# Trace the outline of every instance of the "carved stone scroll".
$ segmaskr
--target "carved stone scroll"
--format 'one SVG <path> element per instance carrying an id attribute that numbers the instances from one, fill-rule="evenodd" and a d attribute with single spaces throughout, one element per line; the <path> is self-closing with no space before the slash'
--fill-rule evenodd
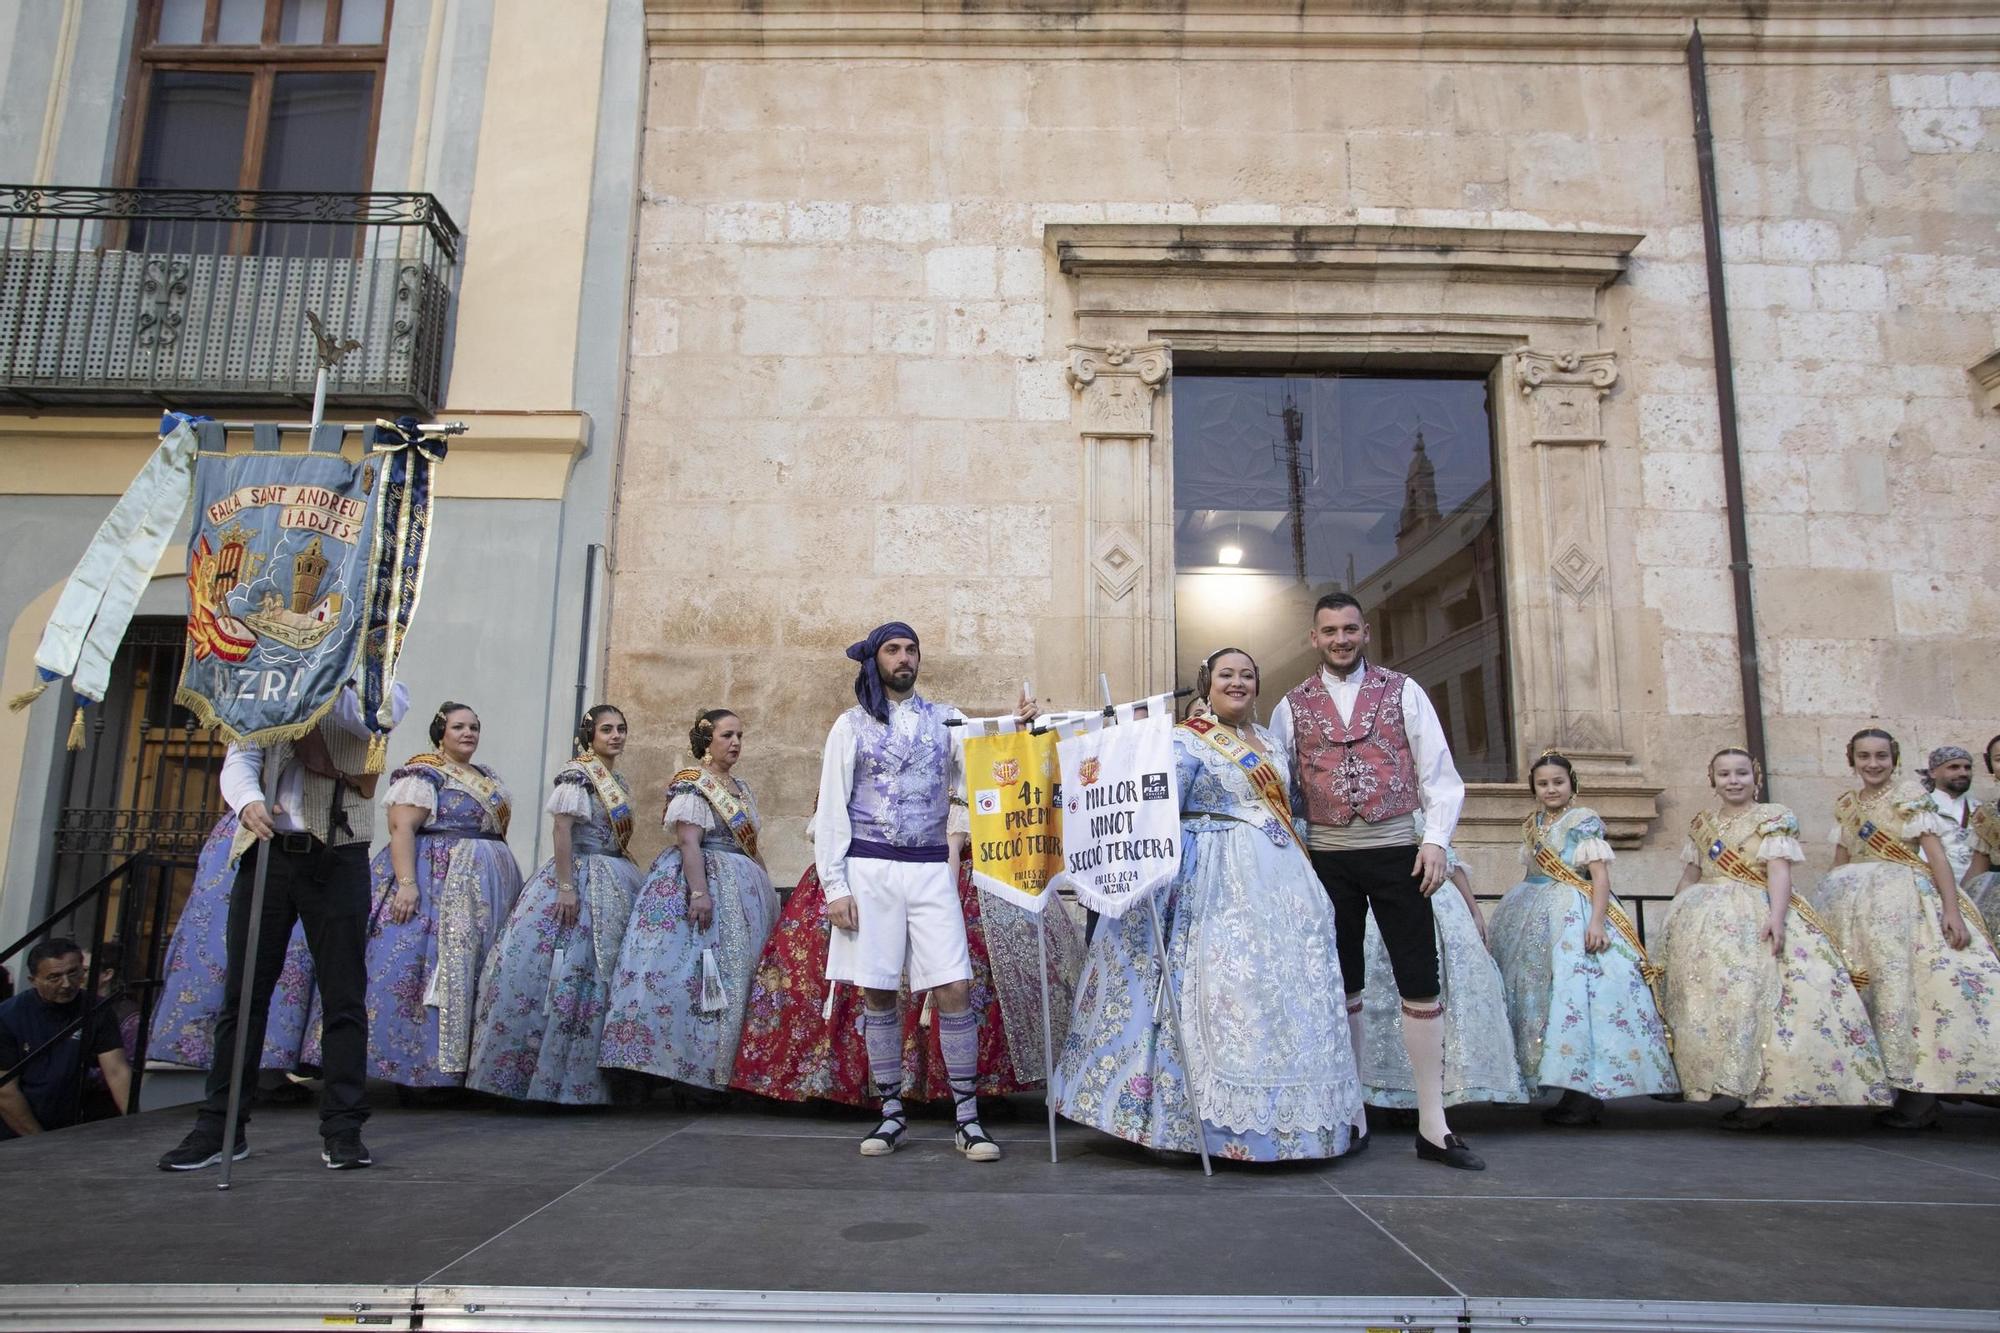
<path id="1" fill-rule="evenodd" d="M 1089 678 L 1105 673 L 1122 698 L 1157 688 L 1158 662 L 1172 660 L 1163 647 L 1171 626 L 1171 580 L 1150 577 L 1158 559 L 1170 561 L 1172 502 L 1158 481 L 1166 472 L 1155 457 L 1157 398 L 1171 371 L 1171 346 L 1167 343 L 1070 343 L 1067 380 L 1079 396 L 1076 420 L 1085 445 L 1086 554 L 1090 562 L 1086 655 Z M 1165 585 L 1166 605 L 1134 591 Z"/>
<path id="2" fill-rule="evenodd" d="M 1623 735 L 1615 652 L 1613 608 L 1606 572 L 1607 550 L 1601 447 L 1605 441 L 1600 404 L 1619 376 L 1614 352 L 1548 352 L 1524 349 L 1516 353 L 1516 381 L 1530 408 L 1531 444 L 1536 449 L 1544 521 L 1543 552 L 1550 588 L 1549 616 L 1559 742 L 1568 751 L 1614 764 L 1630 762 L 1630 753 Z"/>

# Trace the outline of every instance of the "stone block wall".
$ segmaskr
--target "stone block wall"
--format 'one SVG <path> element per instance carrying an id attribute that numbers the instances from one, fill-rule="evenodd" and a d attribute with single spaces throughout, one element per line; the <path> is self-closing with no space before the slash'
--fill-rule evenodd
<path id="1" fill-rule="evenodd" d="M 1644 232 L 1626 277 L 1605 290 L 1602 322 L 1622 373 L 1606 404 L 1606 521 L 1627 738 L 1662 797 L 1660 822 L 1619 870 L 1632 887 L 1669 888 L 1708 752 L 1742 734 L 1687 73 L 1677 50 L 1393 52 L 1234 50 L 933 47 L 898 59 L 663 40 L 654 30 L 612 615 L 611 694 L 633 713 L 632 772 L 649 813 L 696 708 L 728 704 L 747 718 L 746 773 L 769 819 L 774 873 L 798 873 L 823 730 L 850 699 L 843 646 L 881 618 L 909 619 L 925 637 L 927 693 L 975 708 L 999 708 L 1028 675 L 1045 698 L 1084 703 L 1083 456 L 1063 375 L 1071 292 L 1042 239 L 1050 223 L 1373 223 Z M 1767 714 L 1778 792 L 1821 838 L 1851 729 L 1886 721 L 1913 751 L 2000 731 L 2000 569 L 1989 534 L 2000 497 L 1994 425 L 1966 371 L 1994 348 L 2000 279 L 2000 71 L 1990 59 L 1929 53 L 1900 64 L 1735 51 L 1710 65 Z M 1508 848 L 1471 850 L 1482 888 L 1516 877 Z"/>

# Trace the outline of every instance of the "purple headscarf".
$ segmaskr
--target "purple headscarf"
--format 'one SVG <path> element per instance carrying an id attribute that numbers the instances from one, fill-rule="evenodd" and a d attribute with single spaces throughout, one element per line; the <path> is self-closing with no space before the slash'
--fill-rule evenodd
<path id="1" fill-rule="evenodd" d="M 915 643 L 919 642 L 916 632 L 904 622 L 887 622 L 874 629 L 864 639 L 849 646 L 845 654 L 860 665 L 854 684 L 854 692 L 861 707 L 879 722 L 888 723 L 889 706 L 876 663 L 877 653 L 886 642 L 904 637 Z"/>

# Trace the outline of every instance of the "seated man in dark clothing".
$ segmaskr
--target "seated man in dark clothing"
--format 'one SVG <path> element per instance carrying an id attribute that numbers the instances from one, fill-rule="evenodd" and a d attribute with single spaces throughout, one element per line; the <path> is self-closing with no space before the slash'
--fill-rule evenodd
<path id="1" fill-rule="evenodd" d="M 86 971 L 82 950 L 74 941 L 53 937 L 32 947 L 25 962 L 30 987 L 0 1005 L 0 1074 L 28 1061 L 17 1077 L 0 1086 L 0 1140 L 73 1125 L 80 1119 L 80 1063 L 87 1057 L 95 1061 L 119 1110 L 127 1108 L 131 1071 L 122 1043 L 115 1011 L 107 1005 L 95 1009 L 86 1027 L 69 1033 L 46 1051 L 35 1053 L 80 1016 Z"/>

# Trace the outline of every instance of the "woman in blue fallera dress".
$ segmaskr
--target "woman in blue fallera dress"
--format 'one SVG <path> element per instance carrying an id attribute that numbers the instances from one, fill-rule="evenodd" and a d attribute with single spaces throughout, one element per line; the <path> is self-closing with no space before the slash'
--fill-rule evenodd
<path id="1" fill-rule="evenodd" d="M 1072 1120 L 1150 1148 L 1253 1161 L 1335 1157 L 1348 1150 L 1362 1116 L 1362 1098 L 1349 1038 L 1331 907 L 1293 832 L 1286 789 L 1290 763 L 1251 718 L 1257 692 L 1257 668 L 1247 653 L 1225 648 L 1205 662 L 1197 687 L 1212 715 L 1177 726 L 1173 738 L 1183 819 L 1179 876 L 1157 895 L 1182 1048 L 1176 1048 L 1172 1026 L 1153 1022 L 1156 969 L 1149 907 L 1137 904 L 1120 919 L 1101 918 L 1088 951 L 1071 1024 L 1055 1074 L 1056 1109 Z"/>
<path id="2" fill-rule="evenodd" d="M 1651 982 L 1658 976 L 1624 910 L 1610 891 L 1609 867 L 1614 857 L 1603 822 L 1593 810 L 1573 803 L 1578 789 L 1569 759 L 1549 752 L 1532 765 L 1528 782 L 1540 808 L 1523 822 L 1522 860 L 1528 876 L 1506 894 L 1489 927 L 1492 950 L 1506 983 L 1506 999 L 1522 1073 L 1530 1087 L 1561 1089 L 1563 1097 L 1543 1114 L 1550 1124 L 1584 1127 L 1600 1120 L 1604 1099 L 1680 1091 L 1665 1026 Z"/>
<path id="3" fill-rule="evenodd" d="M 390 842 L 373 860 L 374 906 L 367 948 L 367 1012 L 370 1076 L 408 1087 L 456 1087 L 465 1081 L 480 968 L 521 890 L 521 874 L 505 839 L 511 812 L 511 796 L 495 772 L 473 761 L 481 738 L 481 722 L 470 706 L 448 701 L 433 715 L 428 732 L 434 750 L 414 756 L 392 774 L 383 802 L 388 811 Z"/>
<path id="4" fill-rule="evenodd" d="M 229 901 L 239 865 L 234 846 L 239 824 L 235 813 L 225 813 L 207 838 L 199 855 L 194 884 L 174 929 L 164 961 L 162 989 L 150 1024 L 147 1058 L 206 1070 L 212 1064 L 214 1022 L 223 1005 L 236 997 L 225 997 L 226 950 L 225 937 Z M 260 1068 L 289 1072 L 301 1064 L 309 1021 L 316 1016 L 312 960 L 301 925 L 295 925 L 272 997 Z"/>
<path id="5" fill-rule="evenodd" d="M 604 1104 L 611 1100 L 611 1087 L 599 1068 L 599 1052 L 612 976 L 642 874 L 626 852 L 633 826 L 629 790 L 613 769 L 628 737 L 625 717 L 615 706 L 596 705 L 579 722 L 577 757 L 557 772 L 546 808 L 554 818 L 554 855 L 524 887 L 488 959 L 481 977 L 467 1087 L 514 1098 L 574 1105 Z"/>
<path id="6" fill-rule="evenodd" d="M 744 731 L 739 717 L 724 709 L 702 712 L 690 730 L 690 749 L 699 766 L 678 771 L 669 785 L 663 820 L 674 843 L 660 854 L 640 892 L 624 939 L 600 1053 L 601 1065 L 649 1074 L 712 1090 L 730 1086 L 754 973 L 781 905 L 757 849 L 760 822 L 753 793 L 731 773 L 741 753 Z"/>

